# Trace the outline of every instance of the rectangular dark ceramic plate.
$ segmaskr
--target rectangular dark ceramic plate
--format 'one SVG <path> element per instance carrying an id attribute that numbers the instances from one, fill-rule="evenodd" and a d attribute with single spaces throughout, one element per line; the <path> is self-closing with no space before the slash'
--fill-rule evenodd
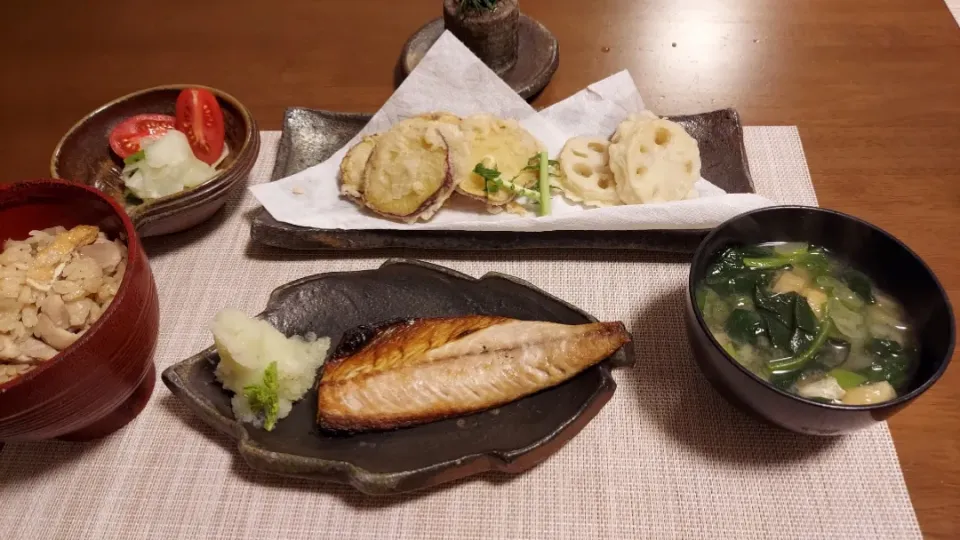
<path id="1" fill-rule="evenodd" d="M 708 231 L 698 230 L 512 232 L 361 230 L 323 229 L 302 227 L 278 222 L 262 207 L 253 219 L 251 236 L 254 240 L 267 245 L 294 250 L 362 250 L 392 248 L 412 248 L 437 250 L 574 249 L 625 249 L 692 253 Z M 369 121 L 371 114 L 345 113 L 291 107 L 286 112 L 272 180 L 283 178 L 324 161 L 349 141 Z M 729 193 L 753 193 L 754 189 L 747 161 L 739 115 L 733 108 L 698 114 L 669 117 L 685 128 L 698 142 L 701 152 L 702 176 Z"/>

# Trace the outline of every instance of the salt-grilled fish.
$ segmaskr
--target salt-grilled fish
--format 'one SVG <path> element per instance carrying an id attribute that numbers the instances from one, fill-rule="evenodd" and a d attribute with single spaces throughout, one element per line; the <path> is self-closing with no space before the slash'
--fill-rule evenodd
<path id="1" fill-rule="evenodd" d="M 354 431 L 389 429 L 418 424 L 475 412 L 499 406 L 564 382 L 611 355 L 631 339 L 622 322 L 569 325 L 480 315 L 450 318 L 415 319 L 391 323 L 349 336 L 325 367 L 318 386 L 318 423 L 324 429 Z"/>

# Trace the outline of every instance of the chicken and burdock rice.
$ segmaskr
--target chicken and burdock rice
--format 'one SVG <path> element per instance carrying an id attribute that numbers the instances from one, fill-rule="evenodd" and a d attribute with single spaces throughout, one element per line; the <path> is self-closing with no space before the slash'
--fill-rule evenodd
<path id="1" fill-rule="evenodd" d="M 0 385 L 32 370 L 52 358 L 75 341 L 96 322 L 117 293 L 126 268 L 127 250 L 123 242 L 109 239 L 96 226 L 80 225 L 69 230 L 59 227 L 30 232 L 25 240 L 5 240 L 0 258 Z"/>

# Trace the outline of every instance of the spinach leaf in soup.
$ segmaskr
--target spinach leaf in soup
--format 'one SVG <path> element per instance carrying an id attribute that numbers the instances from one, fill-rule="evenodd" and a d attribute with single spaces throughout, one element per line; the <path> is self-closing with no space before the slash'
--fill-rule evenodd
<path id="1" fill-rule="evenodd" d="M 901 388 L 907 381 L 910 368 L 912 364 L 912 351 L 905 350 L 900 343 L 891 340 L 879 339 L 872 339 L 867 346 L 867 350 L 873 357 L 873 364 L 860 372 L 871 382 L 887 381 L 895 388 Z"/>
<path id="2" fill-rule="evenodd" d="M 796 328 L 801 329 L 811 334 L 817 332 L 818 323 L 817 318 L 806 298 L 796 298 L 794 305 L 794 319 Z"/>
<path id="3" fill-rule="evenodd" d="M 872 304 L 876 301 L 872 291 L 873 288 L 870 279 L 864 274 L 852 268 L 846 268 L 842 274 L 841 279 L 847 286 L 851 290 L 866 302 Z"/>
<path id="4" fill-rule="evenodd" d="M 744 248 L 731 248 L 726 249 L 717 260 L 709 267 L 704 282 L 722 296 L 736 295 L 752 295 L 754 289 L 758 283 L 766 283 L 769 279 L 769 273 L 750 269 L 743 265 Z M 749 253 L 760 253 L 755 248 Z"/>
<path id="5" fill-rule="evenodd" d="M 735 294 L 730 297 L 729 302 L 732 308 L 754 309 L 754 302 L 752 296 L 743 294 Z"/>
<path id="6" fill-rule="evenodd" d="M 697 292 L 697 302 L 710 330 L 729 353 L 742 365 L 777 388 L 829 403 L 847 403 L 846 391 L 871 383 L 887 381 L 896 391 L 906 386 L 915 369 L 918 355 L 916 349 L 907 345 L 913 342 L 913 335 L 899 305 L 874 286 L 869 277 L 835 258 L 825 249 L 796 242 L 729 248 L 711 265 Z M 818 381 L 829 381 L 837 391 L 820 397 L 807 386 Z M 850 404 L 859 404 L 860 397 L 851 392 Z"/>
<path id="7" fill-rule="evenodd" d="M 783 325 L 790 329 L 794 327 L 794 317 L 795 305 L 798 295 L 793 292 L 778 294 L 773 294 L 762 285 L 758 285 L 755 289 L 755 294 L 754 298 L 757 306 L 775 315 Z"/>
<path id="8" fill-rule="evenodd" d="M 795 260 L 793 264 L 803 268 L 814 278 L 821 275 L 827 274 L 830 270 L 831 263 L 827 252 L 822 248 L 812 248 L 805 254 Z"/>
<path id="9" fill-rule="evenodd" d="M 829 317 L 825 317 L 817 332 L 813 340 L 806 349 L 798 352 L 791 358 L 779 359 L 775 359 L 768 362 L 768 367 L 773 373 L 799 370 L 803 370 L 817 355 L 826 341 L 833 324 Z"/>
<path id="10" fill-rule="evenodd" d="M 768 279 L 768 274 L 764 272 L 746 270 L 742 271 L 738 271 L 707 278 L 706 283 L 718 293 L 724 296 L 737 295 L 752 295 L 756 286 L 761 283 L 765 283 Z"/>
<path id="11" fill-rule="evenodd" d="M 743 263 L 745 267 L 753 269 L 777 269 L 788 265 L 797 258 L 806 253 L 808 248 L 807 244 L 796 243 L 798 244 L 791 244 L 772 246 L 767 246 L 768 252 L 762 253 L 752 252 L 743 256 Z"/>
<path id="12" fill-rule="evenodd" d="M 797 354 L 809 348 L 815 339 L 815 333 L 807 332 L 800 328 L 795 328 L 791 337 L 788 349 L 792 354 Z"/>
<path id="13" fill-rule="evenodd" d="M 715 277 L 744 270 L 745 268 L 742 261 L 743 257 L 739 250 L 731 247 L 726 249 L 708 269 L 706 275 L 707 278 Z"/>
<path id="14" fill-rule="evenodd" d="M 749 344 L 753 345 L 757 343 L 759 337 L 764 334 L 764 321 L 756 311 L 741 309 L 735 309 L 728 318 L 724 327 L 728 336 L 736 342 L 743 344 Z"/>
<path id="15" fill-rule="evenodd" d="M 757 310 L 757 312 L 763 319 L 769 339 L 774 346 L 782 351 L 786 351 L 790 350 L 792 331 L 790 327 L 786 325 L 772 312 L 765 310 Z"/>
<path id="16" fill-rule="evenodd" d="M 753 269 L 777 269 L 792 266 L 801 266 L 816 275 L 826 272 L 829 267 L 829 260 L 825 251 L 820 248 L 810 249 L 806 243 L 789 243 L 772 247 L 772 252 L 766 256 L 744 255 L 743 262 L 745 267 Z"/>

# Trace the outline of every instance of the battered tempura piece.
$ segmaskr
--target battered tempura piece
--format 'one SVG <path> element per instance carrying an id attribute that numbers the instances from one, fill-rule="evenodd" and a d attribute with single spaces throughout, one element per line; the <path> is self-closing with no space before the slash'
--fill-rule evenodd
<path id="1" fill-rule="evenodd" d="M 608 150 L 609 142 L 603 139 L 587 137 L 575 137 L 568 140 L 559 157 L 560 168 L 562 173 L 557 182 L 566 197 L 575 202 L 580 202 L 587 206 L 601 207 L 619 205 L 621 202 L 616 190 L 616 185 L 609 164 Z"/>
<path id="2" fill-rule="evenodd" d="M 465 118 L 461 125 L 469 147 L 470 155 L 470 167 L 457 177 L 457 191 L 461 194 L 486 202 L 490 206 L 502 206 L 515 198 L 515 193 L 508 190 L 487 191 L 485 179 L 473 172 L 473 167 L 478 163 L 483 163 L 488 167 L 495 168 L 501 172 L 504 179 L 522 187 L 529 187 L 537 182 L 538 173 L 534 170 L 526 170 L 530 159 L 544 149 L 539 141 L 523 128 L 514 120 L 503 119 L 487 114 L 479 114 Z"/>
<path id="3" fill-rule="evenodd" d="M 340 164 L 341 194 L 355 200 L 362 201 L 363 173 L 368 160 L 380 135 L 376 134 L 366 136 L 349 150 Z"/>
<path id="4" fill-rule="evenodd" d="M 456 188 L 455 179 L 464 165 L 468 152 L 462 133 L 458 127 L 447 122 L 430 120 L 423 118 L 412 118 L 397 124 L 378 139 L 364 168 L 362 192 L 364 206 L 381 215 L 412 223 L 420 219 L 429 220 L 450 196 Z"/>

